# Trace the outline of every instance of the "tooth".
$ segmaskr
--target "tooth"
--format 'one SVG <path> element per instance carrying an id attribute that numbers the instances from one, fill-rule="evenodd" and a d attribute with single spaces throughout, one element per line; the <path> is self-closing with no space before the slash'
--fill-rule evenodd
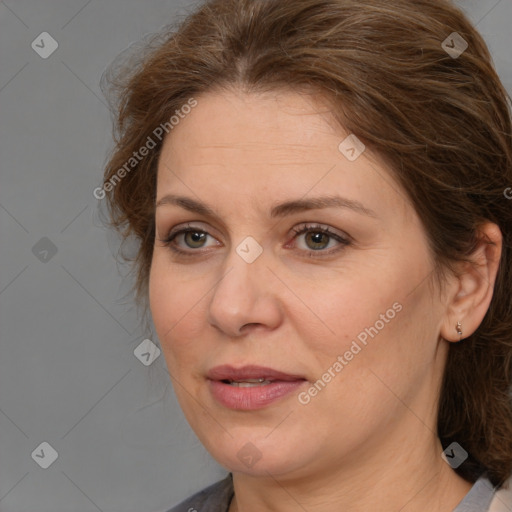
<path id="1" fill-rule="evenodd" d="M 257 380 L 237 381 L 232 381 L 231 380 L 230 385 L 238 387 L 250 387 L 261 386 L 266 385 L 271 383 L 271 381 L 267 380 L 255 379 Z"/>

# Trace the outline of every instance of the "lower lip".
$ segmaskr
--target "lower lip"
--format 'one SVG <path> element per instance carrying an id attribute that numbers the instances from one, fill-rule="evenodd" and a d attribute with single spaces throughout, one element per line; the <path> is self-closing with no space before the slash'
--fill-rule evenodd
<path id="1" fill-rule="evenodd" d="M 304 384 L 306 380 L 290 381 L 274 381 L 268 385 L 249 387 L 238 387 L 219 381 L 209 380 L 210 389 L 213 396 L 219 403 L 228 408 L 239 410 L 254 410 L 263 408 L 291 393 Z"/>

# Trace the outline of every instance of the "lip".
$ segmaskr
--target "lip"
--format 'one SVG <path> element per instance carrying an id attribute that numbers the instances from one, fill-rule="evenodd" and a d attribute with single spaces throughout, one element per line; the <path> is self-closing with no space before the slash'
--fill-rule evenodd
<path id="1" fill-rule="evenodd" d="M 213 367 L 208 373 L 207 377 L 210 391 L 214 399 L 225 407 L 236 410 L 257 410 L 265 407 L 288 395 L 308 381 L 302 375 L 290 374 L 266 367 L 251 365 L 238 368 L 228 365 Z M 270 384 L 251 387 L 236 387 L 222 381 L 228 380 L 237 381 L 260 378 L 271 380 Z"/>
<path id="2" fill-rule="evenodd" d="M 291 381 L 300 380 L 305 380 L 305 377 L 301 375 L 289 374 L 267 367 L 252 365 L 248 365 L 237 368 L 230 365 L 222 365 L 212 368 L 207 374 L 207 378 L 217 381 L 226 380 L 237 380 L 263 378 L 267 380 Z"/>

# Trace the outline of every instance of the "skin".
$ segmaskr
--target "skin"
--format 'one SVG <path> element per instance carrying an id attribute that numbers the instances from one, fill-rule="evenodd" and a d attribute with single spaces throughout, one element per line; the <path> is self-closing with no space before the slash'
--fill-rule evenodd
<path id="1" fill-rule="evenodd" d="M 349 161 L 337 147 L 348 134 L 335 124 L 318 98 L 284 90 L 261 94 L 230 90 L 214 91 L 197 97 L 198 105 L 166 137 L 158 167 L 157 204 L 167 193 L 184 196 L 209 205 L 216 216 L 195 213 L 173 204 L 162 204 L 155 209 L 156 235 L 149 285 L 152 316 L 179 402 L 191 427 L 214 458 L 233 473 L 235 493 L 229 512 L 319 510 L 452 511 L 471 487 L 441 457 L 442 447 L 436 435 L 436 410 L 449 343 L 460 340 L 454 326 L 460 320 L 466 337 L 478 327 L 489 306 L 501 248 L 501 234 L 494 224 L 484 224 L 482 230 L 496 245 L 481 244 L 473 256 L 478 269 L 466 264 L 459 269 L 461 275 L 449 277 L 443 290 L 436 285 L 425 232 L 411 204 L 386 167 L 368 148 L 354 161 Z M 403 307 L 306 406 L 300 403 L 295 392 L 258 411 L 233 411 L 222 406 L 210 395 L 205 375 L 210 368 L 222 364 L 255 364 L 306 377 L 307 381 L 299 391 L 307 390 L 348 350 L 358 334 L 374 324 L 396 302 Z M 270 218 L 270 209 L 279 202 L 336 194 L 361 203 L 375 216 L 337 207 L 296 212 L 280 218 Z M 209 234 L 202 242 L 179 235 L 173 243 L 188 255 L 176 254 L 162 242 L 173 228 L 187 225 Z M 350 237 L 351 243 L 343 245 L 333 238 L 294 234 L 291 230 L 307 223 L 328 227 L 336 234 Z M 248 235 L 254 238 L 264 250 L 254 262 L 248 264 L 235 250 Z M 253 443 L 262 457 L 250 468 L 236 456 L 247 441 Z"/>

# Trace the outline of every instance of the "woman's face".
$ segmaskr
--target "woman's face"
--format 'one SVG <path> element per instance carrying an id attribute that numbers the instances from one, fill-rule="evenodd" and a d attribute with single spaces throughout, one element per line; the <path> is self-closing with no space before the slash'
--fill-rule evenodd
<path id="1" fill-rule="evenodd" d="M 326 110 L 307 96 L 285 91 L 272 93 L 213 92 L 197 98 L 197 105 L 172 130 L 165 141 L 158 168 L 155 246 L 150 277 L 150 303 L 153 319 L 179 403 L 197 436 L 220 464 L 233 471 L 257 475 L 299 475 L 345 467 L 354 470 L 371 462 L 375 469 L 397 459 L 423 454 L 435 431 L 435 412 L 447 346 L 439 341 L 440 326 L 447 309 L 433 283 L 433 269 L 425 232 L 405 195 L 381 163 L 355 143 L 327 117 Z M 168 247 L 161 241 L 171 237 Z"/>

